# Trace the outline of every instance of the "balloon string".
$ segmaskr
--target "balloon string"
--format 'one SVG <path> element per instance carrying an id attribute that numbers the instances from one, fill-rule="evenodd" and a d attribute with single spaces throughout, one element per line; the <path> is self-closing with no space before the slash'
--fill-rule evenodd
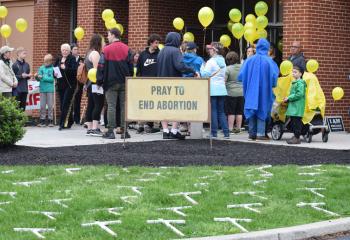
<path id="1" fill-rule="evenodd" d="M 203 47 L 203 57 L 205 54 L 205 49 L 206 35 L 206 28 L 204 28 L 204 34 Z"/>

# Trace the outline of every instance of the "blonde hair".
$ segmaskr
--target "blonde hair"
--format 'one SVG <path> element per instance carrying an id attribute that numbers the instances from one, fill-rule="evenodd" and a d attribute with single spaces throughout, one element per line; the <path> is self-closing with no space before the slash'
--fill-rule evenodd
<path id="1" fill-rule="evenodd" d="M 71 52 L 71 48 L 69 44 L 67 43 L 65 43 L 61 45 L 61 51 L 64 50 L 69 50 L 67 51 Z"/>
<path id="2" fill-rule="evenodd" d="M 48 54 L 44 56 L 44 64 L 52 64 L 53 60 L 53 56 L 50 54 Z"/>
<path id="3" fill-rule="evenodd" d="M 16 50 L 17 57 L 20 53 L 22 53 L 20 52 L 27 51 L 22 47 L 18 47 Z"/>

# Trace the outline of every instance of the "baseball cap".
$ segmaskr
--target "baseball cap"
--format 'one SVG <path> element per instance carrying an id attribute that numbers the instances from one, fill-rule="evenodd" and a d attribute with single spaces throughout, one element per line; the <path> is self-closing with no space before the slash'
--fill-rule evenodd
<path id="1" fill-rule="evenodd" d="M 196 43 L 194 42 L 188 42 L 186 45 L 186 49 L 189 50 L 197 49 L 198 47 Z"/>
<path id="2" fill-rule="evenodd" d="M 15 49 L 13 48 L 8 47 L 10 46 L 3 46 L 2 48 L 1 46 L 0 53 L 1 54 L 3 54 L 7 52 L 11 52 Z"/>

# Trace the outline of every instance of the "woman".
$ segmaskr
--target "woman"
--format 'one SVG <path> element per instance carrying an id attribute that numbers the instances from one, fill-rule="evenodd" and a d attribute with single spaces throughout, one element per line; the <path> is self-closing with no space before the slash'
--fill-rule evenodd
<path id="1" fill-rule="evenodd" d="M 101 114 L 104 104 L 104 94 L 100 91 L 98 94 L 97 90 L 101 90 L 103 91 L 102 87 L 98 87 L 97 85 L 92 83 L 89 80 L 86 85 L 87 89 L 88 97 L 88 104 L 86 116 L 87 124 L 88 129 L 86 135 L 89 136 L 95 136 L 102 137 L 103 134 L 100 129 L 99 122 Z M 94 34 L 90 40 L 90 44 L 89 49 L 86 55 L 85 61 L 85 65 L 87 70 L 88 71 L 93 68 L 97 69 L 100 60 L 102 48 L 103 48 L 105 44 L 103 38 L 99 34 Z"/>
<path id="2" fill-rule="evenodd" d="M 236 134 L 240 133 L 242 125 L 243 112 L 244 108 L 243 87 L 241 82 L 239 82 L 237 78 L 242 64 L 239 64 L 239 57 L 236 52 L 230 51 L 226 56 L 226 61 L 228 66 L 226 70 L 225 80 L 228 93 L 228 95 L 225 100 L 225 112 L 228 117 L 228 127 L 231 133 L 235 133 Z M 236 120 L 236 128 L 233 127 Z"/>
<path id="3" fill-rule="evenodd" d="M 0 95 L 1 95 L 8 98 L 12 97 L 12 88 L 16 88 L 18 84 L 18 81 L 12 69 L 12 62 L 10 61 L 11 55 L 11 53 L 14 49 L 7 46 L 3 46 L 0 50 Z"/>
<path id="4" fill-rule="evenodd" d="M 206 46 L 208 52 L 210 56 L 210 58 L 206 64 L 201 69 L 200 73 L 203 78 L 210 78 L 210 85 L 211 107 L 211 135 L 213 138 L 217 138 L 218 124 L 219 121 L 223 130 L 225 139 L 228 139 L 230 135 L 229 132 L 227 120 L 224 111 L 224 106 L 225 96 L 227 96 L 227 92 L 225 84 L 225 77 L 226 67 L 225 60 L 221 54 L 223 50 L 223 45 L 218 42 L 212 42 L 211 44 Z"/>
<path id="5" fill-rule="evenodd" d="M 58 67 L 61 73 L 62 77 L 57 79 L 57 84 L 60 100 L 60 106 L 61 114 L 59 124 L 59 130 L 67 128 L 71 128 L 73 121 L 73 116 L 72 114 L 73 110 L 74 92 L 76 88 L 77 82 L 76 78 L 77 70 L 77 64 L 75 63 L 75 59 L 71 54 L 71 49 L 69 44 L 61 44 L 61 52 L 62 56 L 58 57 L 55 64 L 55 67 Z"/>

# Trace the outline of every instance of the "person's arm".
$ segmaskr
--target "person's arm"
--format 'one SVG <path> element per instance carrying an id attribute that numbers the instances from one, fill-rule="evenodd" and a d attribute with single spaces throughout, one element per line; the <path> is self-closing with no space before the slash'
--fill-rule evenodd
<path id="1" fill-rule="evenodd" d="M 22 78 L 22 73 L 20 73 L 20 68 L 19 70 L 18 63 L 17 65 L 16 63 L 12 65 L 12 69 L 15 74 L 16 78 Z"/>
<path id="2" fill-rule="evenodd" d="M 201 76 L 204 78 L 210 78 L 214 72 L 213 73 L 214 64 L 213 66 L 213 61 L 209 60 L 205 65 L 202 65 L 200 72 Z"/>
<path id="3" fill-rule="evenodd" d="M 104 54 L 102 53 L 100 56 L 100 57 L 97 69 L 97 77 L 96 75 L 97 80 L 96 84 L 99 86 L 103 86 L 104 80 L 104 75 L 106 63 L 105 62 Z"/>
<path id="4" fill-rule="evenodd" d="M 134 74 L 133 59 L 132 53 L 130 48 L 128 51 L 128 55 L 126 60 L 128 65 L 129 75 L 129 76 L 133 76 Z"/>
<path id="5" fill-rule="evenodd" d="M 298 82 L 297 84 L 296 82 L 296 89 L 295 93 L 288 96 L 287 101 L 289 102 L 293 102 L 299 100 L 304 97 L 305 93 L 305 86 L 303 82 L 299 81 Z"/>
<path id="6" fill-rule="evenodd" d="M 142 69 L 143 65 L 143 53 L 141 53 L 138 59 L 137 65 L 136 67 L 137 69 L 136 76 L 141 76 Z"/>
<path id="7" fill-rule="evenodd" d="M 196 72 L 193 68 L 186 66 L 186 65 L 183 61 L 183 57 L 180 51 L 179 51 L 174 54 L 173 59 L 174 66 L 179 72 L 184 73 L 192 73 L 196 74 Z"/>
<path id="8" fill-rule="evenodd" d="M 37 81 L 41 81 L 43 78 L 43 71 L 42 67 L 40 67 L 37 74 L 35 78 Z"/>

